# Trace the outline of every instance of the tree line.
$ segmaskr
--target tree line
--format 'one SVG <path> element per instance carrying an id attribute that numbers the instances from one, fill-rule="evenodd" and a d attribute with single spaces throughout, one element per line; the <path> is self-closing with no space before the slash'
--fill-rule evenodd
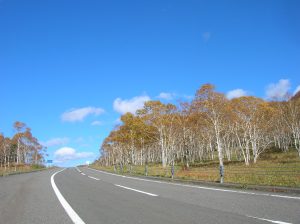
<path id="1" fill-rule="evenodd" d="M 14 131 L 15 133 L 12 138 L 6 137 L 0 133 L 0 167 L 8 168 L 12 166 L 25 165 L 33 164 L 40 165 L 44 162 L 45 147 L 40 144 L 37 138 L 32 135 L 31 130 L 25 123 L 17 121 L 13 125 Z"/>
<path id="2" fill-rule="evenodd" d="M 96 161 L 104 166 L 121 165 L 119 166 L 129 165 L 131 170 L 131 165 L 148 165 L 148 163 L 161 163 L 163 167 L 177 163 L 182 163 L 187 169 L 192 163 L 218 159 L 221 168 L 224 162 L 235 160 L 242 161 L 247 165 L 257 162 L 261 154 L 272 148 L 276 148 L 284 152 L 296 149 L 300 157 L 300 98 L 296 97 L 279 100 L 268 101 L 252 96 L 245 96 L 228 100 L 224 94 L 216 91 L 214 86 L 210 84 L 205 84 L 198 89 L 192 101 L 178 103 L 178 105 L 166 104 L 159 101 L 151 101 L 145 102 L 144 107 L 134 113 L 127 113 L 121 116 L 122 124 L 116 127 L 105 139 L 100 148 L 100 158 Z"/>

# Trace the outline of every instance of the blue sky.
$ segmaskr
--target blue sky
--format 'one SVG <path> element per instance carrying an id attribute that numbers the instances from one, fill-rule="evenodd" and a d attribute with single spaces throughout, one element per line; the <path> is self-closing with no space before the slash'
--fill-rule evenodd
<path id="1" fill-rule="evenodd" d="M 175 102 L 179 98 L 184 100 L 192 96 L 201 85 L 208 82 L 216 85 L 217 89 L 231 97 L 242 95 L 253 95 L 267 99 L 272 96 L 280 96 L 288 91 L 292 93 L 300 86 L 300 1 L 279 0 L 239 1 L 163 1 L 131 1 L 35 0 L 0 0 L 0 93 L 2 97 L 0 111 L 0 131 L 9 136 L 13 135 L 12 125 L 14 121 L 22 121 L 32 128 L 33 134 L 48 146 L 49 159 L 56 160 L 60 166 L 70 166 L 93 160 L 99 156 L 99 147 L 102 141 L 114 126 L 121 113 L 136 110 L 145 100 L 152 99 Z"/>

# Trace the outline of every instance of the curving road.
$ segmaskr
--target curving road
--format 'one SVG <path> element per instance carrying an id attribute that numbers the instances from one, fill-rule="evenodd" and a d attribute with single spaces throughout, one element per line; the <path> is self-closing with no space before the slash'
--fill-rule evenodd
<path id="1" fill-rule="evenodd" d="M 45 171 L 0 178 L 0 223 L 33 223 L 55 223 L 59 224 L 66 223 L 84 223 L 88 224 L 99 223 L 107 224 L 114 223 L 152 223 L 228 223 L 232 224 L 243 223 L 276 223 L 280 224 L 291 223 L 300 223 L 300 195 L 277 194 L 254 191 L 245 191 L 163 182 L 153 180 L 122 176 L 95 170 L 85 167 Z"/>

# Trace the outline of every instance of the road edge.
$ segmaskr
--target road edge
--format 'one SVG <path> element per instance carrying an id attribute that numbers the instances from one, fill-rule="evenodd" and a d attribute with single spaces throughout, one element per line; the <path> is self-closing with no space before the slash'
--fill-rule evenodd
<path id="1" fill-rule="evenodd" d="M 294 188 L 275 186 L 252 185 L 247 185 L 232 183 L 226 183 L 220 184 L 222 183 L 204 181 L 196 180 L 192 180 L 173 178 L 175 179 L 167 178 L 150 176 L 126 174 L 119 174 L 118 172 L 118 175 L 122 175 L 130 177 L 138 177 L 146 179 L 163 181 L 167 182 L 180 183 L 199 185 L 211 186 L 224 188 L 239 189 L 248 190 L 252 190 L 269 192 L 278 193 L 285 193 L 300 194 L 300 188 Z M 116 173 L 104 170 L 97 169 L 93 167 L 86 166 L 86 167 L 102 171 L 113 174 L 117 174 Z"/>
<path id="2" fill-rule="evenodd" d="M 55 168 L 41 168 L 43 169 L 39 169 L 27 171 L 22 171 L 9 173 L 3 174 L 0 175 L 0 179 L 2 177 L 6 177 L 16 175 L 25 174 L 37 172 L 49 170 L 53 169 Z"/>

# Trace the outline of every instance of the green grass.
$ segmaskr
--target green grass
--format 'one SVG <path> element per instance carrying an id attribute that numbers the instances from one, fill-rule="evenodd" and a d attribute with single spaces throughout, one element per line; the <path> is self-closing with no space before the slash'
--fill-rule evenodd
<path id="1" fill-rule="evenodd" d="M 244 186 L 251 185 L 264 185 L 273 186 L 296 187 L 300 187 L 300 159 L 296 151 L 285 152 L 278 152 L 266 153 L 258 160 L 256 164 L 251 163 L 248 167 L 242 162 L 237 161 L 225 162 L 225 172 L 224 183 L 236 183 Z M 180 164 L 175 166 L 175 178 L 191 180 L 198 180 L 215 182 L 219 181 L 219 168 L 218 161 L 206 161 L 208 162 L 194 163 L 188 170 L 183 168 Z M 171 167 L 164 168 L 158 164 L 150 164 L 148 167 L 148 176 L 164 177 L 171 178 Z M 133 166 L 132 175 L 144 175 L 145 166 Z M 114 167 L 103 167 L 93 163 L 92 167 L 103 170 L 114 172 Z M 129 167 L 125 166 L 123 172 L 124 174 L 129 173 Z M 120 169 L 118 166 L 118 171 L 120 174 Z"/>
<path id="2" fill-rule="evenodd" d="M 24 165 L 12 166 L 8 167 L 5 169 L 4 167 L 0 167 L 0 176 L 4 176 L 17 173 L 23 173 L 35 171 L 45 169 L 45 167 L 44 166 L 33 164 L 35 165 Z"/>

